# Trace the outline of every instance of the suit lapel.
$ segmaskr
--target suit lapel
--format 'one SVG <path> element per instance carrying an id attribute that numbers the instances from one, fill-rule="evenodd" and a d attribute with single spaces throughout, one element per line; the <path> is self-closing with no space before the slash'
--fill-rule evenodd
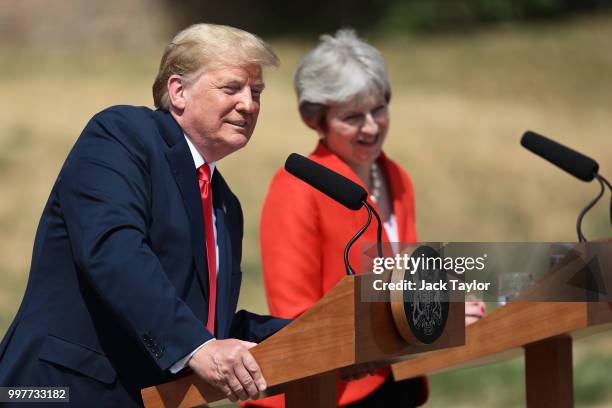
<path id="1" fill-rule="evenodd" d="M 154 115 L 161 134 L 168 144 L 170 148 L 165 154 L 180 192 L 189 220 L 193 254 L 200 282 L 208 299 L 208 269 L 205 260 L 205 247 L 203 213 L 198 181 L 194 162 L 188 145 L 184 137 L 182 130 L 168 112 L 161 110 L 156 110 Z"/>
<path id="2" fill-rule="evenodd" d="M 219 270 L 217 278 L 217 302 L 216 309 L 217 335 L 224 335 L 228 330 L 227 323 L 231 321 L 231 312 L 227 309 L 232 303 L 227 301 L 231 295 L 231 275 L 233 267 L 232 263 L 231 242 L 228 229 L 226 209 L 223 199 L 222 183 L 221 176 L 217 168 L 213 177 L 213 204 L 216 220 L 217 240 L 217 244 L 219 248 Z"/>
<path id="3" fill-rule="evenodd" d="M 392 201 L 391 203 L 393 212 L 396 217 L 396 221 L 398 237 L 398 242 L 405 242 L 410 241 L 410 237 L 408 236 L 409 214 L 410 208 L 407 207 L 408 199 L 401 175 L 398 171 L 393 168 L 393 165 L 383 152 L 380 163 L 381 163 L 383 167 L 388 180 Z"/>

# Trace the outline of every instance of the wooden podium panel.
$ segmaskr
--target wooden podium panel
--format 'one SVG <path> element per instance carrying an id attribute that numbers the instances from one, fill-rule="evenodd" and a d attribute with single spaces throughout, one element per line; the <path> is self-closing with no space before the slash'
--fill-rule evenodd
<path id="1" fill-rule="evenodd" d="M 489 362 L 502 360 L 509 356 L 515 356 L 521 352 L 521 348 L 546 339 L 571 333 L 575 336 L 587 335 L 612 328 L 612 306 L 607 303 L 593 304 L 582 302 L 522 302 L 516 301 L 508 304 L 466 328 L 465 332 L 466 340 L 465 345 L 436 352 L 429 355 L 412 359 L 393 365 L 392 369 L 396 380 L 409 378 L 453 368 L 477 365 L 482 362 Z M 495 356 L 500 353 L 507 353 L 496 360 Z"/>
<path id="2" fill-rule="evenodd" d="M 532 286 L 523 291 L 516 301 L 511 302 L 465 329 L 465 345 L 440 351 L 392 365 L 392 371 L 396 381 L 455 368 L 486 364 L 525 353 L 526 401 L 529 407 L 539 407 L 564 408 L 573 406 L 572 340 L 612 328 L 612 303 L 608 292 L 612 287 L 612 271 L 610 267 L 612 256 L 612 240 L 587 244 L 576 244 L 559 265 Z M 556 299 L 565 301 L 551 301 Z"/>
<path id="3" fill-rule="evenodd" d="M 525 348 L 525 376 L 528 386 L 526 390 L 527 405 L 531 407 L 568 408 L 573 406 L 573 378 L 572 355 L 572 339 L 568 334 L 529 344 Z"/>
<path id="4" fill-rule="evenodd" d="M 284 328 L 250 350 L 260 367 L 268 385 L 266 396 L 286 393 L 286 407 L 320 407 L 335 406 L 335 380 L 338 372 L 362 363 L 371 363 L 382 366 L 404 359 L 410 355 L 452 346 L 464 344 L 464 317 L 465 309 L 463 301 L 449 303 L 449 313 L 446 325 L 440 337 L 431 344 L 408 344 L 397 331 L 393 318 L 389 301 L 373 302 L 363 301 L 362 294 L 363 287 L 361 281 L 366 274 L 345 277 L 315 305 Z M 142 390 L 142 396 L 146 407 L 192 407 L 224 399 L 223 395 L 193 374 L 171 382 Z M 378 276 L 385 280 L 391 278 L 389 273 Z"/>
<path id="5" fill-rule="evenodd" d="M 515 357 L 525 350 L 526 368 L 527 402 L 529 407 L 557 407 L 572 406 L 571 393 L 572 378 L 571 345 L 572 338 L 577 338 L 606 330 L 612 329 L 612 303 L 560 302 L 524 302 L 516 301 L 508 304 L 466 328 L 466 341 L 465 345 L 440 351 L 392 365 L 392 371 L 396 381 L 456 368 L 480 365 L 504 360 L 510 357 Z M 558 405 L 561 400 L 566 402 Z"/>

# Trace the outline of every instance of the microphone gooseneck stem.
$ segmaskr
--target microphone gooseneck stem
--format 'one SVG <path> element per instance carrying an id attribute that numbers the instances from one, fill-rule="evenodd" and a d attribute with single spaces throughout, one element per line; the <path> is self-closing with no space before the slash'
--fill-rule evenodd
<path id="1" fill-rule="evenodd" d="M 378 257 L 381 258 L 383 257 L 382 242 L 382 224 L 381 219 L 379 215 L 375 209 L 369 205 L 366 200 L 363 200 L 363 205 L 367 208 L 372 211 L 377 221 L 377 247 Z"/>
<path id="2" fill-rule="evenodd" d="M 603 178 L 598 175 L 596 177 L 599 183 L 601 188 L 599 193 L 580 213 L 577 219 L 576 226 L 578 238 L 579 242 L 587 242 L 587 238 L 583 235 L 581 225 L 583 219 L 585 215 L 599 200 L 603 196 L 605 189 L 604 181 L 602 181 Z"/>
<path id="3" fill-rule="evenodd" d="M 353 244 L 357 241 L 370 225 L 372 218 L 372 208 L 368 205 L 365 206 L 368 211 L 368 218 L 366 223 L 351 239 L 348 243 L 345 249 L 344 254 L 344 261 L 347 275 L 354 275 L 354 271 L 351 267 L 349 261 L 349 252 Z"/>
<path id="4" fill-rule="evenodd" d="M 600 175 L 596 175 L 596 178 L 598 178 L 598 180 L 602 181 L 607 185 L 609 189 L 611 194 L 610 205 L 610 222 L 612 227 L 612 187 L 611 183 L 602 176 Z"/>

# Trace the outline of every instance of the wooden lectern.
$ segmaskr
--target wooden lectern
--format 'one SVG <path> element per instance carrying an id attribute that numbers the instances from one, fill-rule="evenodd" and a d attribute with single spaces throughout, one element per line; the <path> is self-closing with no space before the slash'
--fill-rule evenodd
<path id="1" fill-rule="evenodd" d="M 608 292 L 612 287 L 612 272 L 608 266 L 612 256 L 611 245 L 604 249 L 608 252 L 602 276 L 601 293 L 568 284 L 585 263 L 579 256 L 568 257 L 561 267 L 552 271 L 525 292 L 515 301 L 511 302 L 465 329 L 465 345 L 422 356 L 392 365 L 393 374 L 396 381 L 456 368 L 482 365 L 518 356 L 524 350 L 525 362 L 526 394 L 527 407 L 539 407 L 564 408 L 573 406 L 572 339 L 612 329 L 612 305 Z M 553 296 L 567 301 L 542 301 L 546 299 L 554 300 Z M 577 256 L 584 252 L 577 246 Z"/>
<path id="2" fill-rule="evenodd" d="M 336 407 L 336 392 L 335 383 L 338 372 L 363 363 L 374 363 L 383 366 L 406 358 L 411 355 L 464 344 L 464 312 L 463 293 L 451 294 L 447 322 L 441 335 L 431 344 L 406 341 L 400 334 L 395 324 L 391 309 L 391 302 L 364 302 L 362 296 L 367 287 L 368 275 L 345 276 L 335 288 L 325 295 L 320 301 L 289 325 L 255 347 L 251 351 L 261 368 L 268 385 L 267 396 L 285 392 L 287 407 Z M 143 400 L 147 408 L 164 407 L 191 407 L 222 400 L 224 396 L 194 375 L 189 375 L 172 382 L 142 390 Z M 380 277 L 387 281 L 392 277 L 389 272 Z"/>

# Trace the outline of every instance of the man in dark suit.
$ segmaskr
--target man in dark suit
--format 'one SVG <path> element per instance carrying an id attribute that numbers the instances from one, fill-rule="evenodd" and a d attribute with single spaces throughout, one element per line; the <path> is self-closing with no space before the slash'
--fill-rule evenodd
<path id="1" fill-rule="evenodd" d="M 229 27 L 200 24 L 180 32 L 165 50 L 153 89 L 156 112 L 143 107 L 117 106 L 100 112 L 89 122 L 70 153 L 48 198 L 36 235 L 27 290 L 18 313 L 0 345 L 0 386 L 61 386 L 70 388 L 70 401 L 77 406 L 140 406 L 140 389 L 171 380 L 187 366 L 233 400 L 255 397 L 267 387 L 257 364 L 247 349 L 284 326 L 288 321 L 236 311 L 241 279 L 240 263 L 243 228 L 241 206 L 214 165 L 219 160 L 247 144 L 257 122 L 262 86 L 262 67 L 279 64 L 276 55 L 257 36 Z"/>

